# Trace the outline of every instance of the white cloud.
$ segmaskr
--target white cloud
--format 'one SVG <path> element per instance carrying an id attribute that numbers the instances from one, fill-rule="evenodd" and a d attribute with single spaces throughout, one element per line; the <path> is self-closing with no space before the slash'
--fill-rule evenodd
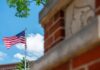
<path id="1" fill-rule="evenodd" d="M 43 46 L 44 41 L 43 40 L 43 36 L 39 34 L 33 35 L 35 34 L 30 34 L 28 38 L 27 36 L 27 43 L 28 51 L 33 52 L 34 51 L 38 52 L 42 51 L 43 52 L 44 51 Z"/>
<path id="2" fill-rule="evenodd" d="M 16 45 L 17 48 L 21 50 L 24 50 L 25 49 L 25 45 L 21 43 L 20 43 Z"/>
<path id="3" fill-rule="evenodd" d="M 31 59 L 35 60 L 40 57 L 44 54 L 44 43 L 43 36 L 39 34 L 29 34 L 27 38 L 27 52 L 28 54 L 27 58 L 31 60 L 33 60 Z M 24 50 L 25 46 L 22 44 L 17 44 L 16 47 L 21 50 Z M 21 54 L 17 54 L 18 57 L 15 58 L 22 58 L 22 56 L 25 56 Z M 16 55 L 16 54 L 15 53 L 15 55 Z"/>
<path id="4" fill-rule="evenodd" d="M 22 59 L 24 56 L 22 54 L 18 53 L 14 55 L 15 58 Z"/>
<path id="5" fill-rule="evenodd" d="M 24 56 L 25 58 L 25 55 L 24 55 L 20 53 L 18 53 L 13 56 L 16 58 L 22 60 Z M 31 61 L 32 60 L 37 60 L 35 58 L 31 56 L 32 57 L 26 56 L 26 58 L 26 59 Z"/>
<path id="6" fill-rule="evenodd" d="M 3 52 L 0 51 L 0 60 L 3 60 L 6 56 L 7 54 Z"/>

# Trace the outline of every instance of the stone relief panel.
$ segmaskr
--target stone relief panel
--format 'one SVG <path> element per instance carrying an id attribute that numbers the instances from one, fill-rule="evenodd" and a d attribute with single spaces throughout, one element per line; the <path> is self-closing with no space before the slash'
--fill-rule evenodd
<path id="1" fill-rule="evenodd" d="M 72 35 L 73 34 L 77 32 L 84 27 L 89 24 L 90 24 L 90 21 L 92 21 L 94 17 L 94 12 L 92 8 L 90 8 L 92 7 L 88 5 L 86 6 L 78 7 L 74 7 L 73 10 L 73 16 L 71 26 L 70 24 L 71 30 Z"/>
<path id="2" fill-rule="evenodd" d="M 73 0 L 73 2 L 66 8 L 65 13 L 65 27 L 66 31 L 65 29 L 66 33 L 65 31 L 66 35 L 66 38 L 68 38 L 74 34 L 78 32 L 82 29 L 88 25 L 92 23 L 95 17 L 95 15 L 94 8 L 95 10 L 94 6 L 94 2 L 95 4 L 94 0 Z"/>

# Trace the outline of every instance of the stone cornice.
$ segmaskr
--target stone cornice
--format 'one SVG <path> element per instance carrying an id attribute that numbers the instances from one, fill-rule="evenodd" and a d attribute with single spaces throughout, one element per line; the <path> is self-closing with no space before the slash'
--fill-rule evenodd
<path id="1" fill-rule="evenodd" d="M 93 23 L 89 25 L 83 29 L 78 33 L 75 35 L 74 35 L 70 38 L 66 40 L 65 40 L 58 44 L 44 55 L 42 58 L 35 62 L 32 68 L 30 69 L 35 70 L 53 70 L 51 69 L 61 64 L 62 63 L 66 62 L 73 57 L 81 54 L 85 52 L 94 47 L 95 47 L 95 43 L 97 46 L 98 41 L 99 43 L 98 28 L 98 23 Z"/>
<path id="2" fill-rule="evenodd" d="M 69 2 L 73 1 L 71 0 L 49 0 L 48 2 L 41 12 L 40 11 L 39 17 L 39 21 L 43 24 L 47 23 L 50 18 L 54 16 L 53 15 L 63 8 L 67 5 L 69 4 Z"/>

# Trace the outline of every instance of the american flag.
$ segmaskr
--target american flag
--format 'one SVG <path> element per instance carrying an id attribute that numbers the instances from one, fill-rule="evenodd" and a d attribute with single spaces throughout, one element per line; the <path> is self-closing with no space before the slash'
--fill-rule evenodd
<path id="1" fill-rule="evenodd" d="M 4 37 L 3 40 L 5 44 L 6 47 L 9 48 L 14 45 L 18 43 L 21 43 L 26 44 L 25 33 L 25 31 L 23 31 L 14 36 L 8 37 Z"/>

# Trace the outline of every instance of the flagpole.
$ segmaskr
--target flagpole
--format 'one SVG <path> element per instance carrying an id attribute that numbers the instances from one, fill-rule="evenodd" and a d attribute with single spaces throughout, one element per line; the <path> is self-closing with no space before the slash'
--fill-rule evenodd
<path id="1" fill-rule="evenodd" d="M 25 64 L 24 69 L 26 70 L 27 64 L 26 55 L 27 57 L 27 43 L 25 43 L 25 62 L 24 66 Z M 27 29 L 25 27 L 25 41 L 26 39 L 26 31 Z M 27 41 L 26 40 L 26 42 L 27 42 Z"/>
<path id="2" fill-rule="evenodd" d="M 27 63 L 26 59 L 27 51 L 27 45 L 25 45 L 25 67 L 24 65 L 25 69 L 26 70 Z"/>

